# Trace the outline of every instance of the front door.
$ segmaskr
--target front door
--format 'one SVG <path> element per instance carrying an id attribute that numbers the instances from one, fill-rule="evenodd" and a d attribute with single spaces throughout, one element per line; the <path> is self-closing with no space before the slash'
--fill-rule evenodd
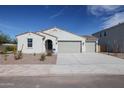
<path id="1" fill-rule="evenodd" d="M 53 49 L 52 40 L 49 40 L 49 39 L 45 41 L 46 52 L 47 51 L 52 51 Z"/>

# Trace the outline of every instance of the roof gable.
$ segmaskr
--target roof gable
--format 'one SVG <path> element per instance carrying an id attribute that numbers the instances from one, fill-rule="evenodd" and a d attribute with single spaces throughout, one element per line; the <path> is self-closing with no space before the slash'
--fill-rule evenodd
<path id="1" fill-rule="evenodd" d="M 24 35 L 29 33 L 40 36 L 41 37 L 45 37 L 45 36 L 38 34 L 34 32 L 27 32 L 17 35 L 16 36 L 16 37 Z"/>
<path id="2" fill-rule="evenodd" d="M 42 31 L 48 34 L 54 35 L 54 36 L 58 37 L 58 40 L 78 40 L 85 39 L 85 38 L 77 35 L 70 32 L 68 32 L 66 31 L 55 27 L 55 28 L 50 29 L 45 31 Z"/>
<path id="3" fill-rule="evenodd" d="M 36 32 L 36 33 L 41 35 L 41 34 L 45 35 L 43 34 L 56 38 L 57 40 L 57 37 L 53 35 L 43 32 Z"/>

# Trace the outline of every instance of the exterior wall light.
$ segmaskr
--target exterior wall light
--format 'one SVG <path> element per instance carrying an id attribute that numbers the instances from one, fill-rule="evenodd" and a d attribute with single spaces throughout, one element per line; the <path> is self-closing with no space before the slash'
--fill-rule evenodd
<path id="1" fill-rule="evenodd" d="M 45 38 L 44 36 L 42 40 L 45 40 Z"/>

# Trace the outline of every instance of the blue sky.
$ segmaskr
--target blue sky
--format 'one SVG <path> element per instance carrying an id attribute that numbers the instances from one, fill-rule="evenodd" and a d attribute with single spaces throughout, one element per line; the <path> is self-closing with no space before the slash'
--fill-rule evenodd
<path id="1" fill-rule="evenodd" d="M 55 27 L 61 28 L 79 35 L 89 35 L 102 29 L 104 29 L 110 27 L 119 23 L 124 22 L 124 10 L 123 6 L 81 6 L 70 6 L 72 5 L 66 6 L 52 6 L 44 5 L 46 6 L 41 5 L 43 6 L 0 6 L 0 30 L 5 33 L 10 35 L 11 37 L 15 37 L 15 35 L 25 32 L 29 31 L 33 32 L 50 28 Z"/>

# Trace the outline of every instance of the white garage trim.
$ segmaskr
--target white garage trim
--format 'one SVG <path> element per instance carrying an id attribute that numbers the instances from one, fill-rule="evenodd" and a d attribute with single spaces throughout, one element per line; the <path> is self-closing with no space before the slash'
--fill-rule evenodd
<path id="1" fill-rule="evenodd" d="M 81 41 L 58 41 L 58 53 L 81 53 L 82 51 L 81 45 Z"/>

